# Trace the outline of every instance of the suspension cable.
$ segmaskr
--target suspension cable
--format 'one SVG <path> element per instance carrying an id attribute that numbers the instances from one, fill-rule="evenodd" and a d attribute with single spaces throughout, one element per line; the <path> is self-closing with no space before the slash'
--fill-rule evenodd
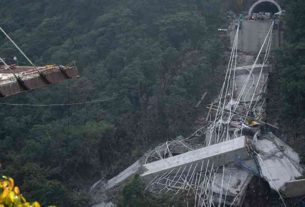
<path id="1" fill-rule="evenodd" d="M 240 21 L 236 29 L 232 48 L 226 73 L 224 82 L 220 91 L 219 99 L 215 117 L 212 126 L 210 130 L 212 135 L 214 133 L 216 125 L 218 118 L 219 115 L 224 113 L 223 112 L 219 110 L 221 110 L 223 104 L 222 103 L 223 98 L 225 103 L 225 101 L 227 89 L 225 93 L 226 85 L 229 84 L 228 76 L 231 74 L 232 65 L 232 62 L 234 62 L 233 58 L 234 60 L 235 49 L 238 43 L 238 37 L 240 26 Z M 208 144 L 209 145 L 211 144 L 212 138 L 210 138 Z M 216 140 L 218 140 L 219 139 L 217 135 Z"/>
<path id="2" fill-rule="evenodd" d="M 25 103 L 1 103 L 0 101 L 0 105 L 10 106 L 23 107 L 57 107 L 74 106 L 85 105 L 92 104 L 96 104 L 110 101 L 115 99 L 115 97 L 111 97 L 113 98 L 100 99 L 89 101 L 82 102 L 70 103 L 61 103 L 43 104 Z"/>
<path id="3" fill-rule="evenodd" d="M 237 102 L 240 103 L 240 102 L 249 82 L 250 78 L 251 73 L 252 74 L 255 67 L 261 54 L 264 47 L 273 28 L 274 22 L 275 21 L 273 21 L 267 34 L 262 45 L 253 65 L 252 66 L 249 74 L 244 85 L 243 86 L 238 98 Z"/>
<path id="4" fill-rule="evenodd" d="M 9 66 L 5 61 L 4 59 L 0 57 L 0 61 L 5 65 L 5 69 L 8 69 L 9 67 Z"/>
<path id="5" fill-rule="evenodd" d="M 254 90 L 251 98 L 250 104 L 249 104 L 246 116 L 248 116 L 249 112 L 250 112 L 253 101 L 257 90 L 259 85 L 260 79 L 261 79 L 264 67 L 266 64 L 269 58 L 269 56 L 272 44 L 272 29 L 271 32 L 269 35 L 269 37 L 267 45 L 265 54 L 263 62 L 261 67 L 260 70 L 259 76 Z"/>
<path id="6" fill-rule="evenodd" d="M 8 39 L 16 48 L 26 59 L 32 66 L 36 67 L 35 65 L 27 56 L 22 50 L 14 41 L 3 29 L 4 28 L 0 27 L 0 30 Z"/>

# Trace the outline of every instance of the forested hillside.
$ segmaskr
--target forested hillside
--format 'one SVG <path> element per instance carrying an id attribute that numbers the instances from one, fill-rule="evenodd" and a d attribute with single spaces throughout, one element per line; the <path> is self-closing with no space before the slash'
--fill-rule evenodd
<path id="1" fill-rule="evenodd" d="M 287 139 L 301 154 L 304 161 L 305 157 L 305 153 L 304 149 L 305 145 L 305 132 L 304 128 L 305 120 L 305 1 L 299 0 L 290 1 L 286 0 L 282 2 L 284 6 L 285 4 L 286 14 L 284 17 L 285 23 L 285 46 L 278 51 L 277 52 L 275 57 L 276 61 L 276 70 L 278 74 L 278 84 L 276 84 L 276 90 L 279 90 L 278 96 L 274 97 L 273 102 L 275 102 L 272 107 L 277 106 L 275 110 L 279 119 L 279 123 L 282 131 Z"/>
<path id="2" fill-rule="evenodd" d="M 286 25 L 287 29 L 285 37 L 287 41 L 285 46 L 281 52 L 278 59 L 280 63 L 279 65 L 280 67 L 279 69 L 281 76 L 282 91 L 284 95 L 285 106 L 284 110 L 286 115 L 294 118 L 298 122 L 305 119 L 305 114 L 305 2 L 300 0 L 294 1 L 287 1 L 287 6 Z"/>
<path id="3" fill-rule="evenodd" d="M 186 136 L 192 129 L 194 122 L 207 103 L 217 91 L 223 72 L 218 66 L 223 60 L 222 56 L 224 48 L 217 35 L 217 28 L 224 24 L 220 3 L 215 0 L 198 1 L 194 0 L 119 0 L 115 1 L 105 0 L 29 0 L 25 1 L 11 0 L 1 0 L 0 5 L 0 24 L 20 46 L 36 65 L 57 64 L 76 64 L 80 70 L 81 78 L 75 81 L 70 81 L 43 89 L 0 100 L 0 173 L 14 177 L 23 190 L 26 197 L 40 200 L 43 205 L 52 204 L 71 207 L 88 206 L 88 186 L 100 176 L 110 177 L 126 167 L 140 156 L 148 149 L 163 141 L 182 135 Z M 18 56 L 19 64 L 28 64 L 4 36 L 0 36 L 0 57 Z M 5 103 L 33 104 L 76 103 L 93 100 L 106 100 L 101 103 L 54 107 L 20 106 L 5 105 Z M 204 92 L 208 92 L 208 96 L 200 108 L 194 107 Z"/>

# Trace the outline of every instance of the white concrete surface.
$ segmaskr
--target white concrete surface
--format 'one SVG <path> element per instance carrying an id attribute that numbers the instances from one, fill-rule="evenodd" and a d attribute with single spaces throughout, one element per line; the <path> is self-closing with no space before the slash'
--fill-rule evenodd
<path id="1" fill-rule="evenodd" d="M 172 170 L 176 168 L 183 167 L 189 167 L 197 163 L 199 164 L 203 161 L 209 160 L 214 163 L 214 167 L 225 165 L 231 163 L 235 161 L 237 157 L 244 160 L 249 159 L 249 156 L 246 148 L 247 142 L 245 137 L 240 137 L 235 139 L 220 143 L 196 150 L 172 157 L 154 162 L 146 164 L 143 166 L 145 170 L 141 177 L 145 179 L 152 179 L 157 176 L 166 171 Z"/>
<path id="2" fill-rule="evenodd" d="M 112 188 L 131 178 L 135 175 L 139 173 L 140 173 L 140 168 L 141 170 L 142 165 L 139 160 L 132 165 L 123 171 L 118 175 L 115 177 L 111 179 L 106 183 L 105 188 L 107 190 Z"/>
<path id="3" fill-rule="evenodd" d="M 238 49 L 243 52 L 247 53 L 254 54 L 258 53 L 264 41 L 272 23 L 272 20 L 257 21 L 251 20 L 243 20 L 241 23 L 241 28 L 239 34 L 239 36 Z M 273 33 L 273 40 L 272 44 L 273 48 L 275 48 L 279 47 L 279 39 L 282 35 L 277 31 L 279 30 L 274 30 Z M 231 36 L 231 40 L 233 43 L 234 32 L 232 32 Z M 262 50 L 265 51 L 265 48 Z"/>
<path id="4" fill-rule="evenodd" d="M 227 168 L 229 169 L 225 169 L 224 175 L 224 177 L 222 172 L 216 173 L 215 176 L 215 181 L 213 186 L 212 187 L 213 192 L 217 193 L 218 194 L 222 194 L 227 193 L 229 197 L 230 196 L 235 196 L 240 192 L 242 192 L 246 190 L 246 188 L 252 177 L 247 171 L 235 168 Z"/>
<path id="5" fill-rule="evenodd" d="M 282 142 L 277 138 L 273 139 L 277 141 L 268 140 L 268 139 L 259 140 L 254 144 L 259 153 L 258 160 L 259 165 L 261 170 L 261 173 L 264 178 L 269 184 L 272 189 L 278 191 L 288 182 L 293 181 L 298 177 L 302 176 L 303 170 L 299 163 L 299 158 L 297 154 L 288 146 Z"/>
<path id="6" fill-rule="evenodd" d="M 231 201 L 235 199 L 234 206 L 240 206 L 243 196 L 235 197 L 238 195 L 244 195 L 247 189 L 247 187 L 251 180 L 253 176 L 253 175 L 246 171 L 242 169 L 231 167 L 232 168 L 225 169 L 224 174 L 221 172 L 215 174 L 215 178 L 214 182 L 212 186 L 212 191 L 215 193 L 214 200 L 217 203 L 219 203 L 220 194 L 222 197 L 221 201 L 228 205 L 231 205 Z M 227 198 L 225 202 L 224 200 L 225 196 Z"/>
<path id="7" fill-rule="evenodd" d="M 256 101 L 260 99 L 260 95 L 261 95 L 268 80 L 269 73 L 270 67 L 266 66 L 267 67 L 263 67 L 263 65 L 256 65 L 249 79 L 248 76 L 249 76 L 252 66 L 248 66 L 240 67 L 236 68 L 236 75 L 235 80 L 236 86 L 235 88 L 236 94 L 240 94 L 244 90 L 244 92 L 242 96 L 241 101 L 246 102 L 250 102 L 252 98 L 252 97 L 254 93 L 254 99 L 252 100 Z M 262 69 L 262 74 L 260 78 L 260 72 Z M 245 89 L 243 89 L 243 88 L 246 83 L 247 83 Z M 256 87 L 258 81 L 259 79 L 259 82 L 257 88 Z"/>
<path id="8" fill-rule="evenodd" d="M 269 65 L 258 64 L 254 66 L 252 65 L 247 65 L 235 68 L 235 73 L 236 75 L 249 74 L 249 72 L 253 67 L 253 69 L 252 73 L 255 74 L 260 73 L 260 72 L 263 67 L 263 73 L 267 73 L 271 72 L 271 66 Z M 253 65 L 253 62 L 252 63 Z"/>

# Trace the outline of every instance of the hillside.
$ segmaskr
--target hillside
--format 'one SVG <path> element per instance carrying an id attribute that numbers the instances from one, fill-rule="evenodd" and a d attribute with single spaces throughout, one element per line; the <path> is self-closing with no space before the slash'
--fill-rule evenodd
<path id="1" fill-rule="evenodd" d="M 275 70 L 271 76 L 270 89 L 269 105 L 268 109 L 269 113 L 268 117 L 272 122 L 277 123 L 280 128 L 279 132 L 301 155 L 304 161 L 305 155 L 304 146 L 305 136 L 305 132 L 304 128 L 305 118 L 305 52 L 304 48 L 305 42 L 305 2 L 300 0 L 294 1 L 287 1 L 282 2 L 285 4 L 286 14 L 284 18 L 286 30 L 285 33 L 285 46 L 279 50 L 275 51 Z"/>
<path id="2" fill-rule="evenodd" d="M 218 66 L 222 61 L 224 48 L 217 35 L 217 28 L 225 24 L 219 1 L 166 1 L 120 0 L 116 1 L 96 0 L 62 0 L 54 2 L 43 0 L 33 0 L 22 2 L 15 0 L 5 0 L 0 2 L 0 24 L 20 46 L 35 64 L 77 64 L 82 77 L 76 81 L 71 81 L 44 89 L 1 100 L 0 157 L 1 166 L 0 173 L 12 176 L 25 192 L 26 197 L 39 199 L 43 205 L 54 204 L 61 206 L 86 206 L 88 202 L 88 186 L 100 176 L 110 177 L 126 167 L 155 144 L 182 135 L 186 136 L 192 129 L 194 122 L 218 89 L 224 71 Z M 94 100 L 107 100 L 102 103 L 57 107 L 13 106 L 4 103 L 34 104 L 75 103 L 84 102 Z M 1 56 L 11 57 L 16 55 L 20 64 L 27 63 L 8 42 L 5 38 L 1 36 L 0 52 Z M 208 96 L 199 108 L 194 107 L 204 92 L 208 92 Z"/>
<path id="3" fill-rule="evenodd" d="M 191 1 L 173 0 L 119 0 L 115 1 L 103 0 L 57 0 L 56 2 L 43 0 L 30 0 L 22 2 L 15 0 L 2 0 L 0 4 L 0 24 L 20 46 L 35 64 L 77 64 L 82 78 L 10 98 L 0 100 L 0 174 L 13 176 L 28 199 L 39 199 L 44 206 L 50 204 L 73 207 L 87 206 L 90 199 L 88 192 L 89 186 L 101 176 L 107 178 L 115 175 L 157 144 L 181 135 L 187 137 L 204 112 L 206 106 L 216 95 L 223 78 L 223 68 L 225 47 L 218 35 L 217 29 L 226 26 L 226 13 L 220 0 Z M 275 52 L 276 69 L 271 78 L 271 91 L 268 104 L 269 118 L 272 123 L 278 123 L 281 129 L 278 133 L 284 135 L 289 143 L 293 145 L 304 158 L 305 122 L 305 2 L 301 0 L 290 1 L 284 0 L 286 15 L 285 47 Z M 19 64 L 28 64 L 3 36 L 0 36 L 0 57 L 17 57 Z M 204 92 L 209 93 L 199 108 L 195 107 Z M 67 106 L 40 107 L 36 104 L 55 104 L 67 104 Z M 83 103 L 98 100 L 105 100 L 101 102 L 77 105 L 68 105 L 72 103 Z M 25 106 L 14 106 L 9 103 L 29 104 Z M 234 10 L 239 9 L 231 5 Z"/>

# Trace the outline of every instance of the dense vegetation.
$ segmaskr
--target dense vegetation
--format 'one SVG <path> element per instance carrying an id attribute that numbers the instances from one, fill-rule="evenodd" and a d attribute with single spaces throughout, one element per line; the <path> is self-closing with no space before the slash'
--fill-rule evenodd
<path id="1" fill-rule="evenodd" d="M 190 193 L 189 194 L 185 193 L 181 193 L 177 196 L 174 197 L 166 194 L 157 196 L 145 191 L 145 185 L 143 181 L 141 180 L 139 176 L 134 176 L 136 177 L 132 180 L 124 187 L 118 200 L 118 207 L 164 207 L 173 206 L 177 207 L 194 206 L 194 200 L 195 196 Z"/>
<path id="2" fill-rule="evenodd" d="M 285 46 L 280 52 L 278 59 L 279 63 L 279 67 L 281 82 L 281 90 L 284 97 L 284 103 L 285 105 L 284 110 L 284 115 L 288 118 L 293 118 L 295 123 L 299 123 L 305 119 L 305 2 L 300 0 L 296 0 L 294 1 L 287 1 L 286 3 L 287 15 L 285 16 L 286 20 L 286 24 L 287 30 L 285 36 L 287 41 Z M 296 124 L 295 126 L 301 126 Z"/>
<path id="3" fill-rule="evenodd" d="M 217 29 L 223 22 L 218 1 L 176 0 L 120 0 L 116 1 L 104 0 L 29 0 L 25 1 L 11 0 L 1 0 L 0 5 L 0 24 L 13 38 L 37 65 L 54 64 L 76 64 L 79 68 L 82 77 L 78 80 L 68 82 L 32 92 L 1 100 L 0 116 L 0 173 L 14 177 L 25 192 L 26 197 L 39 199 L 43 205 L 52 204 L 71 207 L 88 205 L 87 187 L 100 176 L 110 177 L 138 158 L 147 149 L 164 140 L 189 133 L 200 109 L 194 107 L 204 91 L 209 91 L 207 101 L 216 90 L 222 71 L 215 67 L 221 62 L 222 46 L 217 35 Z M 3 105 L 1 103 L 68 103 L 89 101 L 98 99 L 112 99 L 102 103 L 77 106 L 55 107 L 19 107 Z M 0 56 L 17 56 L 20 64 L 28 64 L 2 35 L 0 41 Z"/>
<path id="4" fill-rule="evenodd" d="M 4 175 L 1 179 L 0 177 L 0 206 L 3 207 L 40 207 L 40 204 L 36 201 L 32 203 L 31 203 L 25 199 L 23 195 L 22 195 L 18 186 L 15 186 L 15 183 L 13 179 L 5 176 Z"/>

